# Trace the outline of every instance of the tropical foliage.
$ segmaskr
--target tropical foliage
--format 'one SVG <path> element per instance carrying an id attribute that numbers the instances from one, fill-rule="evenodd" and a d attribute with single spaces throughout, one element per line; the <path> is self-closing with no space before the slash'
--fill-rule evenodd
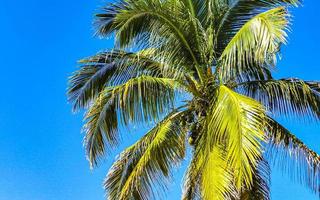
<path id="1" fill-rule="evenodd" d="M 138 199 L 137 200 L 157 199 L 165 190 L 173 168 L 189 157 L 186 152 L 192 152 L 189 167 L 185 173 L 182 200 L 204 199 L 209 200 L 239 199 L 244 200 L 270 200 L 270 165 L 275 165 L 318 194 L 320 186 L 320 157 L 274 119 L 278 116 L 297 116 L 307 119 L 320 120 L 320 83 L 291 78 L 277 80 L 272 77 L 281 45 L 285 43 L 290 20 L 289 7 L 299 5 L 298 0 L 122 0 L 107 5 L 96 17 L 95 26 L 97 35 L 101 37 L 115 36 L 115 47 L 111 50 L 102 52 L 80 61 L 81 67 L 70 78 L 68 94 L 75 110 L 87 109 L 84 128 L 86 135 L 84 141 L 88 159 L 92 167 L 96 166 L 101 158 L 119 144 L 123 128 L 136 124 L 155 123 L 154 127 L 135 143 L 123 151 L 111 168 L 105 180 L 106 198 L 110 200 Z"/>

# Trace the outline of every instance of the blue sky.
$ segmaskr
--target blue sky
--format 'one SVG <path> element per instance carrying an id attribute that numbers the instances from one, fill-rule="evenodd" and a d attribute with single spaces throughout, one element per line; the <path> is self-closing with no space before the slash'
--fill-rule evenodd
<path id="1" fill-rule="evenodd" d="M 104 195 L 102 184 L 105 174 L 118 151 L 107 157 L 100 167 L 91 171 L 85 157 L 80 131 L 82 124 L 82 114 L 75 115 L 71 113 L 71 108 L 66 99 L 66 85 L 69 74 L 76 69 L 76 61 L 81 58 L 95 53 L 99 50 L 112 47 L 113 40 L 100 40 L 93 37 L 92 21 L 93 15 L 104 2 L 100 0 L 80 1 L 70 0 L 0 0 L 0 63 L 1 74 L 0 78 L 1 92 L 0 104 L 1 108 L 0 115 L 0 200 L 68 200 L 72 199 L 83 200 L 91 199 L 96 200 L 102 200 Z M 304 6 L 293 10 L 294 18 L 289 43 L 283 50 L 283 59 L 279 63 L 276 77 L 297 77 L 309 80 L 320 80 L 319 27 L 320 17 L 319 13 L 320 1 L 310 0 L 305 0 Z M 312 200 L 319 199 L 299 184 L 294 184 L 285 176 L 273 169 L 272 186 L 272 200 Z M 313 124 L 303 124 L 300 119 L 284 122 L 288 127 L 313 149 L 320 153 L 320 134 L 319 125 Z M 172 200 L 179 199 L 180 191 L 180 180 L 176 178 L 171 185 L 168 195 Z M 136 129 L 132 135 L 127 137 L 122 147 L 132 142 L 142 131 Z M 177 177 L 181 177 L 182 173 L 178 172 Z"/>

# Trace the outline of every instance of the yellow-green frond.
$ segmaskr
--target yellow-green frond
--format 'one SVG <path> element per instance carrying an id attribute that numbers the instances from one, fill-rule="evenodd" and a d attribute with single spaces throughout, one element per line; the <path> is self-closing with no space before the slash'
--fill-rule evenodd
<path id="1" fill-rule="evenodd" d="M 220 86 L 217 91 L 217 96 L 212 103 L 211 112 L 208 116 L 208 132 L 212 141 L 212 145 L 217 144 L 226 145 L 227 160 L 235 175 L 235 184 L 239 190 L 244 186 L 250 188 L 252 184 L 255 169 L 261 156 L 263 150 L 262 147 L 265 140 L 264 130 L 265 122 L 265 111 L 263 106 L 254 100 L 236 93 L 225 86 Z"/>
<path id="2" fill-rule="evenodd" d="M 179 125 L 179 117 L 182 112 L 173 112 L 155 127 L 151 130 L 141 139 L 122 153 L 119 159 L 114 164 L 109 172 L 105 182 L 105 188 L 107 191 L 107 199 L 112 200 L 118 200 L 137 199 L 146 200 L 154 198 L 156 194 L 160 194 L 165 188 L 163 187 L 170 176 L 170 169 L 174 166 L 178 165 L 185 155 L 185 135 Z M 155 189 L 160 189 L 159 193 L 155 193 Z"/>
<path id="3" fill-rule="evenodd" d="M 224 79 L 229 80 L 227 79 L 233 78 L 242 73 L 244 73 L 251 68 L 257 67 L 268 64 L 270 65 L 274 65 L 276 58 L 275 59 L 276 54 L 279 50 L 279 45 L 286 42 L 286 32 L 288 24 L 288 13 L 284 7 L 278 7 L 259 14 L 244 24 L 241 29 L 237 32 L 225 48 L 219 60 L 219 64 L 220 72 Z"/>
<path id="4" fill-rule="evenodd" d="M 201 172 L 201 191 L 203 200 L 226 200 L 230 199 L 236 195 L 234 188 L 233 181 L 233 176 L 227 160 L 225 153 L 219 146 L 214 146 L 205 158 L 205 159 L 203 168 Z"/>
<path id="5" fill-rule="evenodd" d="M 186 173 L 184 178 L 184 182 L 182 200 L 226 200 L 238 197 L 238 194 L 236 190 L 233 182 L 234 178 L 232 171 L 227 161 L 226 157 L 226 153 L 221 146 L 217 145 L 212 148 L 206 146 L 211 144 L 208 141 L 210 140 L 209 135 L 204 132 L 201 138 L 201 142 L 195 147 L 189 167 Z"/>
<path id="6" fill-rule="evenodd" d="M 139 76 L 139 77 L 131 79 L 124 84 L 113 87 L 106 87 L 95 100 L 88 110 L 85 118 L 86 122 L 84 128 L 86 132 L 85 141 L 84 141 L 87 151 L 88 158 L 92 166 L 96 164 L 99 157 L 105 154 L 105 149 L 108 145 L 115 146 L 117 142 L 118 127 L 129 125 L 130 122 L 135 123 L 155 121 L 159 120 L 162 115 L 169 112 L 169 110 L 173 108 L 175 94 L 175 90 L 179 88 L 179 86 L 174 79 L 158 78 L 147 76 Z"/>

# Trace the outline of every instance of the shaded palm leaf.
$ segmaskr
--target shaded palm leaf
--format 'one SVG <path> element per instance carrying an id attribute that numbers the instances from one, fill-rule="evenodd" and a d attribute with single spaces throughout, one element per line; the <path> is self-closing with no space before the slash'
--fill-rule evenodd
<path id="1" fill-rule="evenodd" d="M 309 148 L 300 140 L 289 131 L 280 124 L 271 118 L 268 119 L 269 128 L 268 126 L 269 142 L 269 147 L 268 154 L 272 162 L 278 167 L 279 167 L 289 174 L 292 178 L 307 186 L 316 193 L 319 194 L 320 184 L 320 156 L 315 152 Z"/>
<path id="2" fill-rule="evenodd" d="M 74 101 L 74 110 L 78 110 L 80 108 L 87 108 L 91 102 L 106 87 L 121 84 L 127 81 L 131 78 L 142 75 L 148 75 L 158 77 L 170 77 L 180 79 L 185 75 L 187 75 L 187 72 L 171 67 L 167 66 L 167 64 L 156 59 L 154 55 L 156 52 L 152 49 L 147 49 L 136 52 L 129 52 L 118 50 L 113 50 L 109 52 L 103 52 L 85 59 L 80 60 L 79 62 L 84 65 L 69 78 L 69 87 L 68 91 L 69 101 Z"/>
<path id="3" fill-rule="evenodd" d="M 201 199 L 200 186 L 200 178 L 199 169 L 197 169 L 198 165 L 197 164 L 197 159 L 194 157 L 193 157 L 189 164 L 188 168 L 184 176 L 183 181 L 183 187 L 182 196 L 181 200 L 199 200 Z"/>
<path id="4" fill-rule="evenodd" d="M 69 79 L 69 86 L 68 91 L 69 101 L 74 101 L 74 108 L 73 106 L 74 112 L 80 108 L 86 108 L 89 104 L 104 88 L 106 84 L 115 71 L 116 67 L 115 63 L 105 63 L 107 64 L 102 63 L 96 64 L 86 65 L 82 66 L 80 70 L 76 71 Z"/>
<path id="5" fill-rule="evenodd" d="M 259 163 L 258 167 L 256 170 L 255 175 L 253 179 L 253 183 L 251 189 L 246 189 L 241 193 L 240 200 L 270 200 L 270 184 L 271 180 L 270 168 L 268 163 L 266 160 L 262 159 Z"/>
<path id="6" fill-rule="evenodd" d="M 279 113 L 282 116 L 289 116 L 295 114 L 298 116 L 309 116 L 318 119 L 320 116 L 320 86 L 318 82 L 312 82 L 304 81 L 297 79 L 282 79 L 280 80 L 261 80 L 245 82 L 239 84 L 238 89 L 246 95 L 251 97 L 257 100 L 267 107 L 273 114 Z"/>

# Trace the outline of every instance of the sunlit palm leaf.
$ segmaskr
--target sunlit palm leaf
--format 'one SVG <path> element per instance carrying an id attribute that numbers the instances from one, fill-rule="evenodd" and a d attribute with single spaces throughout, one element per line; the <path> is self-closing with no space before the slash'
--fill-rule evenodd
<path id="1" fill-rule="evenodd" d="M 282 169 L 287 173 L 294 179 L 307 186 L 315 192 L 315 193 L 319 194 L 320 182 L 320 156 L 315 152 L 309 148 L 300 140 L 289 131 L 277 122 L 271 118 L 269 118 L 269 125 L 268 129 L 269 139 L 269 147 L 268 154 L 273 164 L 278 167 Z"/>
<path id="2" fill-rule="evenodd" d="M 229 3 L 229 8 L 224 14 L 223 12 L 223 17 L 219 24 L 217 39 L 217 54 L 221 54 L 230 41 L 235 35 L 243 26 L 243 25 L 249 21 L 255 16 L 265 11 L 276 7 L 285 6 L 297 6 L 300 2 L 300 0 L 256 0 L 252 1 L 244 0 L 230 0 Z"/>
<path id="3" fill-rule="evenodd" d="M 236 175 L 235 178 L 235 183 L 238 189 L 244 186 L 251 188 L 255 170 L 258 165 L 258 161 L 261 157 L 262 151 L 262 144 L 265 140 L 264 132 L 265 118 L 264 109 L 262 105 L 254 100 L 236 93 L 224 86 L 219 86 L 216 99 L 214 99 L 210 114 L 208 116 L 208 130 L 214 143 L 219 143 L 226 144 L 227 152 L 227 159 L 229 164 Z"/>
<path id="4" fill-rule="evenodd" d="M 206 159 L 204 160 L 198 160 L 199 163 L 204 162 L 201 171 L 200 170 L 201 176 L 201 192 L 203 200 L 227 200 L 236 194 L 233 189 L 232 176 L 231 170 L 227 161 L 225 153 L 219 146 L 215 146 L 207 155 L 203 155 L 201 159 Z"/>
<path id="5" fill-rule="evenodd" d="M 120 200 L 135 199 L 148 200 L 151 198 L 159 197 L 154 192 L 155 187 L 164 186 L 165 182 L 162 182 L 170 178 L 170 169 L 180 163 L 184 156 L 185 152 L 185 134 L 180 127 L 179 123 L 181 112 L 173 112 L 155 127 L 151 130 L 140 140 L 123 152 L 118 160 L 113 165 L 105 181 L 105 187 L 108 192 L 107 198 L 111 200 Z"/>
<path id="6" fill-rule="evenodd" d="M 143 1 L 128 1 L 127 6 L 115 15 L 114 14 L 113 19 L 109 19 L 100 18 L 102 25 L 104 20 L 112 21 L 112 28 L 103 25 L 98 28 L 104 30 L 108 27 L 110 30 L 105 32 L 116 31 L 116 41 L 119 43 L 120 47 L 125 47 L 133 45 L 143 47 L 143 48 L 150 47 L 164 50 L 170 53 L 166 56 L 169 63 L 179 61 L 196 71 L 200 77 L 201 75 L 198 60 L 199 57 L 192 47 L 193 43 L 191 42 L 202 34 L 194 35 L 194 34 L 199 32 L 191 32 L 189 27 L 195 25 L 192 23 L 185 19 L 189 18 L 189 13 L 185 12 L 186 8 L 182 2 L 176 1 L 164 1 L 147 0 Z M 198 44 L 206 45 L 207 44 L 203 42 Z M 204 53 L 198 50 L 197 52 Z M 102 14 L 98 16 L 104 16 Z"/>
<path id="7" fill-rule="evenodd" d="M 202 137 L 198 147 L 196 147 L 192 160 L 186 173 L 184 179 L 184 186 L 183 191 L 182 200 L 227 200 L 238 196 L 238 193 L 237 193 L 233 183 L 233 176 L 232 171 L 228 164 L 226 157 L 226 152 L 219 146 L 210 147 L 210 138 L 208 138 L 209 134 L 204 133 Z"/>
<path id="8" fill-rule="evenodd" d="M 282 7 L 278 7 L 267 11 L 257 15 L 244 24 L 238 32 L 234 36 L 225 48 L 220 58 L 219 64 L 221 69 L 219 72 L 224 80 L 229 80 L 230 78 L 234 78 L 238 75 L 250 70 L 253 71 L 260 66 L 273 65 L 275 61 L 275 55 L 279 49 L 279 44 L 286 42 L 286 31 L 288 23 L 287 19 L 288 15 L 286 10 Z"/>

